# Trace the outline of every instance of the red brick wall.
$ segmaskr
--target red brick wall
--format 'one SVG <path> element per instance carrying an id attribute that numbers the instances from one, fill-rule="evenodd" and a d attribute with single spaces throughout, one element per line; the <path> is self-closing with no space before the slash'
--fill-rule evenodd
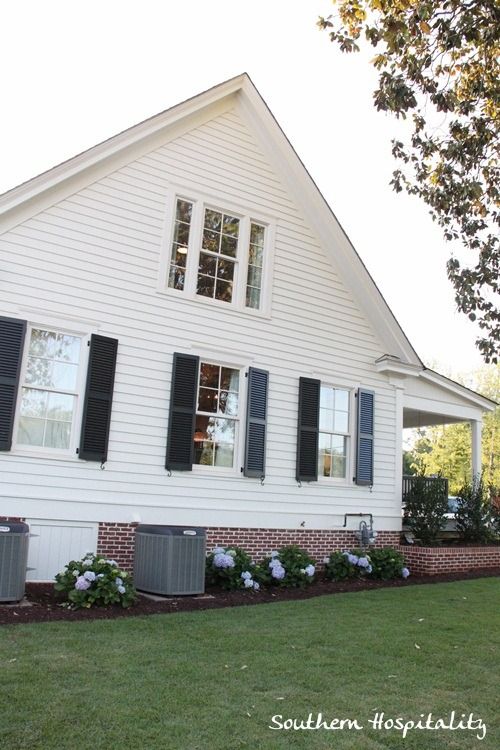
<path id="1" fill-rule="evenodd" d="M 345 530 L 291 530 L 281 529 L 209 527 L 207 531 L 207 550 L 217 545 L 228 546 L 242 546 L 255 560 L 259 560 L 273 550 L 288 544 L 297 544 L 305 548 L 318 563 L 322 564 L 323 558 L 335 550 L 343 550 L 358 546 L 358 542 L 353 532 Z M 111 523 L 99 523 L 97 553 L 107 558 L 114 559 L 124 570 L 131 570 L 133 566 L 134 531 L 137 524 Z M 396 546 L 399 542 L 399 532 L 382 531 L 377 534 L 377 546 Z"/>
<path id="2" fill-rule="evenodd" d="M 116 561 L 120 567 L 126 570 L 132 570 L 133 566 L 134 536 L 135 528 L 138 524 L 118 523 L 99 523 L 97 547 L 97 553 L 108 559 L 112 559 Z"/>
<path id="3" fill-rule="evenodd" d="M 479 569 L 500 568 L 500 546 L 436 547 L 423 547 L 399 546 L 400 550 L 404 556 L 408 567 L 412 573 L 426 575 L 433 575 L 444 573 L 464 572 Z"/>
<path id="4" fill-rule="evenodd" d="M 225 546 L 240 546 L 252 555 L 257 561 L 279 547 L 292 544 L 296 544 L 306 549 L 309 553 L 321 565 L 324 557 L 336 550 L 344 550 L 359 546 L 359 542 L 354 533 L 346 530 L 317 530 L 301 529 L 297 530 L 281 529 L 208 527 L 207 532 L 207 549 L 209 550 L 218 544 Z M 399 544 L 399 532 L 380 531 L 375 542 L 377 547 L 392 546 Z"/>

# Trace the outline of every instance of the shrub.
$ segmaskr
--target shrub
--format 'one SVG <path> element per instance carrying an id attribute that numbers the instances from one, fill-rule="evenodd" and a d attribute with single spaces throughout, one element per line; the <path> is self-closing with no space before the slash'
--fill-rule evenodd
<path id="1" fill-rule="evenodd" d="M 252 561 L 250 556 L 243 549 L 236 547 L 225 547 L 217 546 L 208 554 L 206 562 L 206 579 L 209 584 L 221 587 L 228 590 L 243 589 L 259 590 L 260 584 L 256 577 L 258 569 Z"/>
<path id="2" fill-rule="evenodd" d="M 131 577 L 127 572 L 120 569 L 115 561 L 107 559 L 89 552 L 79 561 L 70 561 L 62 572 L 56 575 L 55 590 L 67 593 L 67 606 L 75 609 L 84 607 L 89 608 L 93 606 L 107 606 L 113 604 L 119 604 L 124 607 L 128 607 L 136 600 L 136 592 Z"/>
<path id="3" fill-rule="evenodd" d="M 401 577 L 406 578 L 411 574 L 405 566 L 403 556 L 397 551 L 392 548 L 382 548 L 380 549 L 373 549 L 368 553 L 363 550 L 354 550 L 342 552 L 335 552 L 325 559 L 325 576 L 331 580 L 344 580 L 350 578 L 361 578 L 365 577 L 382 579 L 386 580 Z"/>
<path id="4" fill-rule="evenodd" d="M 349 552 L 334 552 L 327 558 L 325 558 L 325 573 L 326 577 L 332 580 L 342 580 L 369 575 L 372 571 L 369 556 L 365 554 L 362 550 L 353 550 Z"/>
<path id="5" fill-rule="evenodd" d="M 482 476 L 476 476 L 472 482 L 466 481 L 457 494 L 456 526 L 465 542 L 484 543 L 493 539 L 494 534 L 495 513 L 491 502 L 489 490 L 485 484 Z"/>
<path id="6" fill-rule="evenodd" d="M 262 581 L 268 584 L 277 585 L 284 587 L 303 587 L 313 582 L 315 575 L 315 562 L 306 551 L 295 545 L 290 545 L 273 552 L 263 560 L 259 570 Z"/>
<path id="7" fill-rule="evenodd" d="M 400 577 L 408 577 L 402 571 L 406 570 L 404 558 L 402 554 L 393 548 L 388 547 L 374 549 L 370 551 L 370 559 L 372 567 L 371 577 L 378 579 L 387 580 Z"/>
<path id="8" fill-rule="evenodd" d="M 445 482 L 431 481 L 420 475 L 414 479 L 411 489 L 405 499 L 405 510 L 406 522 L 417 538 L 424 545 L 432 545 L 437 543 L 438 534 L 444 527 L 446 523 L 446 514 L 448 510 L 448 500 Z"/>

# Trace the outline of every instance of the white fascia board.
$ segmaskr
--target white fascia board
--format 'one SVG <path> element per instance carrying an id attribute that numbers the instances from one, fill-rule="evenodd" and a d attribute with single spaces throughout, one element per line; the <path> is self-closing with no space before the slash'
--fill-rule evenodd
<path id="1" fill-rule="evenodd" d="M 485 411 L 494 411 L 497 405 L 495 402 L 487 398 L 448 378 L 428 369 L 424 369 L 420 374 L 419 377 L 430 382 L 446 391 L 457 395 L 475 406 L 480 408 Z"/>
<path id="2" fill-rule="evenodd" d="M 239 106 L 252 127 L 269 161 L 284 180 L 287 189 L 298 206 L 302 207 L 306 219 L 327 253 L 333 265 L 361 308 L 372 323 L 387 351 L 397 356 L 404 362 L 422 367 L 422 362 L 414 350 L 361 259 L 312 178 L 296 153 L 264 101 L 250 80 L 245 78 L 238 99 Z"/>
<path id="3" fill-rule="evenodd" d="M 138 157 L 227 110 L 234 103 L 233 96 L 239 89 L 247 76 L 244 74 L 216 86 L 136 125 L 110 138 L 8 191 L 0 196 L 0 218 L 3 214 L 1 232 L 67 196 Z"/>

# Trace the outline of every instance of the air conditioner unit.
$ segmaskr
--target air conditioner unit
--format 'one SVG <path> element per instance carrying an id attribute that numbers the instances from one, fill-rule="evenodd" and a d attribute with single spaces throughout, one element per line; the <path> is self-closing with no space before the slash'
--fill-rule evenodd
<path id="1" fill-rule="evenodd" d="M 25 591 L 29 537 L 29 526 L 21 522 L 8 522 L 0 521 L 0 601 L 19 601 L 24 597 Z"/>
<path id="2" fill-rule="evenodd" d="M 148 525 L 139 525 L 136 530 L 135 539 L 134 572 L 134 583 L 138 590 L 161 595 L 189 595 L 203 593 L 205 586 L 206 537 L 205 529 L 192 527 Z"/>

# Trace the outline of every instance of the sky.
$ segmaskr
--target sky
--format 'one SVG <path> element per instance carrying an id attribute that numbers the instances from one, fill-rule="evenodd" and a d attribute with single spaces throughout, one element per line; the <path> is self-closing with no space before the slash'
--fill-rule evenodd
<path id="1" fill-rule="evenodd" d="M 446 276 L 445 264 L 451 250 L 420 200 L 392 192 L 389 184 L 395 164 L 390 153 L 391 138 L 404 132 L 404 127 L 390 116 L 375 111 L 371 100 L 377 77 L 369 63 L 373 53 L 346 55 L 339 52 L 316 26 L 317 17 L 333 11 L 329 0 L 194 0 L 174 3 L 170 0 L 84 0 L 4 0 L 0 5 L 2 92 L 3 111 L 0 126 L 0 193 L 154 114 L 244 71 L 248 73 L 332 208 L 423 362 L 450 376 L 479 367 L 483 363 L 474 343 L 479 329 L 455 310 L 452 287 Z"/>

